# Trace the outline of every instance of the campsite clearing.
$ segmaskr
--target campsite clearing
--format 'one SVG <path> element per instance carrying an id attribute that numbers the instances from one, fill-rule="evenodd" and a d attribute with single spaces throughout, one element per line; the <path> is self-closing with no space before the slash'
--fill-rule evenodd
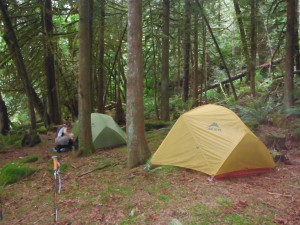
<path id="1" fill-rule="evenodd" d="M 105 225 L 120 224 L 125 225 L 134 224 L 167 225 L 175 218 L 185 225 L 208 224 L 284 224 L 293 225 L 300 224 L 300 164 L 288 165 L 277 163 L 276 171 L 255 176 L 209 181 L 208 176 L 198 171 L 168 166 L 158 168 L 150 173 L 144 170 L 142 166 L 129 171 L 126 167 L 126 146 L 115 149 L 100 151 L 89 157 L 81 158 L 75 158 L 71 152 L 62 153 L 58 155 L 61 164 L 62 192 L 58 195 L 60 224 L 70 224 L 74 225 L 87 224 L 98 224 Z M 53 220 L 53 175 L 51 158 L 52 154 L 50 150 L 53 145 L 53 132 L 42 136 L 43 144 L 31 148 L 7 149 L 1 153 L 1 166 L 5 163 L 24 157 L 35 155 L 39 156 L 39 160 L 31 165 L 39 169 L 34 175 L 19 182 L 6 187 L 2 200 L 3 204 L 3 224 L 51 224 Z M 154 152 L 162 141 L 169 130 L 164 129 L 147 132 L 147 137 L 151 151 Z M 300 148 L 289 151 L 290 156 L 295 162 L 300 159 Z"/>

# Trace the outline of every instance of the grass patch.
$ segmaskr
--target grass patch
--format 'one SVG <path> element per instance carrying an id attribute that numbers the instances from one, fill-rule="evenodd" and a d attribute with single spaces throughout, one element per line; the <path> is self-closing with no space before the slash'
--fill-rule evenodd
<path id="1" fill-rule="evenodd" d="M 11 134 L 10 133 L 6 135 L 1 135 L 0 133 L 0 149 L 2 149 L 10 147 L 15 147 L 17 148 L 22 146 L 22 141 L 23 137 L 21 135 Z"/>
<path id="2" fill-rule="evenodd" d="M 218 208 L 209 208 L 207 205 L 200 203 L 198 204 L 197 204 L 192 207 L 191 208 L 192 216 L 196 218 L 197 218 L 198 223 L 192 222 L 188 224 L 190 225 L 194 225 L 198 224 L 205 225 L 214 224 L 218 224 L 218 217 L 221 213 L 221 210 Z"/>
<path id="3" fill-rule="evenodd" d="M 15 183 L 20 180 L 33 174 L 36 170 L 24 164 L 17 162 L 11 162 L 13 163 L 8 163 L 3 166 L 0 170 L 0 185 L 6 185 Z"/>
<path id="4" fill-rule="evenodd" d="M 29 163 L 36 162 L 38 160 L 38 156 L 30 156 L 28 157 L 27 157 L 18 161 L 21 163 Z"/>
<path id="5" fill-rule="evenodd" d="M 132 194 L 132 187 L 130 186 L 120 186 L 108 185 L 106 189 L 102 190 L 99 194 L 101 197 L 100 199 L 101 203 L 105 203 L 112 199 L 116 201 L 124 196 L 131 196 Z"/>
<path id="6" fill-rule="evenodd" d="M 232 200 L 231 199 L 223 198 L 216 198 L 216 202 L 220 205 L 222 206 L 226 206 L 227 207 L 232 205 Z"/>
<path id="7" fill-rule="evenodd" d="M 243 216 L 236 214 L 230 214 L 225 217 L 225 220 L 227 224 L 242 225 L 253 225 L 253 222 L 247 218 Z"/>

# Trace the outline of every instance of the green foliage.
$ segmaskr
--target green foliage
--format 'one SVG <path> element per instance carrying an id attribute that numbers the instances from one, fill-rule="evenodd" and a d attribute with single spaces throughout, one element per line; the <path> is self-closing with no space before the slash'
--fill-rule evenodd
<path id="1" fill-rule="evenodd" d="M 47 128 L 43 125 L 37 127 L 37 132 L 40 133 L 46 133 L 47 132 Z"/>
<path id="2" fill-rule="evenodd" d="M 175 95 L 170 98 L 170 111 L 172 114 L 172 120 L 175 120 L 180 117 L 179 116 L 192 108 L 192 104 L 193 104 L 191 97 L 187 102 L 182 101 L 181 95 Z"/>
<path id="3" fill-rule="evenodd" d="M 243 106 L 239 105 L 237 105 L 232 109 L 237 112 L 237 113 L 246 124 L 251 127 L 255 127 L 259 125 L 260 124 L 266 123 L 270 118 L 272 114 L 278 110 L 279 104 L 277 104 L 273 98 L 270 98 L 266 99 L 265 97 L 261 97 L 256 99 L 253 98 L 249 99 L 248 104 Z"/>
<path id="4" fill-rule="evenodd" d="M 1 135 L 0 133 L 0 149 L 10 147 L 21 147 L 21 145 L 23 137 L 22 135 L 12 134 L 13 133 L 9 133 L 6 135 Z"/>
<path id="5" fill-rule="evenodd" d="M 33 174 L 36 170 L 23 164 L 24 163 L 15 162 L 11 162 L 13 163 L 8 163 L 3 166 L 0 170 L 0 186 L 2 185 L 6 185 L 15 183 L 20 180 Z"/>
<path id="6" fill-rule="evenodd" d="M 38 160 L 38 156 L 30 156 L 28 157 L 27 157 L 18 161 L 21 163 L 30 163 L 34 162 Z"/>

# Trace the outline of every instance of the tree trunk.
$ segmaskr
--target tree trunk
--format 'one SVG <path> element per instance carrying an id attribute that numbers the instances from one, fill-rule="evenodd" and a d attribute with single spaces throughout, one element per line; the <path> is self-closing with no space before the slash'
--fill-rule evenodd
<path id="1" fill-rule="evenodd" d="M 46 78 L 47 90 L 48 102 L 48 106 L 50 119 L 49 123 L 59 124 L 61 123 L 61 119 L 59 105 L 58 100 L 56 80 L 55 65 L 53 51 L 53 33 L 52 10 L 52 0 L 45 0 L 41 1 L 42 19 L 42 25 L 45 33 L 44 40 L 44 62 Z"/>
<path id="2" fill-rule="evenodd" d="M 287 20 L 286 41 L 286 49 L 285 66 L 284 87 L 284 98 L 283 102 L 286 109 L 288 109 L 292 107 L 294 103 L 294 98 L 293 93 L 294 85 L 293 80 L 294 64 L 295 42 L 295 37 L 294 39 L 295 33 L 295 9 L 296 7 L 295 0 L 288 0 L 287 3 Z"/>
<path id="3" fill-rule="evenodd" d="M 15 33 L 8 14 L 7 7 L 3 0 L 0 0 L 0 9 L 2 13 L 3 22 L 5 27 L 6 33 L 4 36 L 5 41 L 8 46 L 10 53 L 22 82 L 27 96 L 29 105 L 30 129 L 30 133 L 34 132 L 36 129 L 36 118 L 34 110 L 33 89 L 30 82 L 21 52 Z"/>
<path id="4" fill-rule="evenodd" d="M 197 0 L 197 4 L 200 9 L 201 13 L 202 16 L 210 33 L 216 47 L 224 66 L 227 76 L 228 77 L 235 100 L 239 99 L 237 97 L 237 95 L 235 89 L 235 88 L 231 79 L 230 73 L 227 66 L 224 58 L 218 43 L 213 33 L 210 25 L 204 11 L 202 6 L 199 4 L 199 0 Z"/>
<path id="5" fill-rule="evenodd" d="M 251 42 L 251 65 L 249 73 L 250 79 L 250 87 L 252 96 L 254 97 L 256 96 L 255 83 L 255 72 L 256 62 L 257 44 L 257 40 L 256 23 L 257 5 L 257 0 L 252 0 L 251 3 L 251 16 L 250 14 L 251 22 L 251 30 L 250 34 Z"/>
<path id="6" fill-rule="evenodd" d="M 300 55 L 299 38 L 299 19 L 297 15 L 298 15 L 299 7 L 299 1 L 297 0 L 295 0 L 296 7 L 295 8 L 295 41 L 294 39 L 295 45 L 295 62 L 296 70 L 299 71 L 300 69 Z"/>
<path id="7" fill-rule="evenodd" d="M 204 90 L 206 90 L 207 86 L 207 80 L 208 76 L 207 69 L 207 55 L 206 32 L 206 28 L 204 20 L 201 21 L 203 21 L 202 32 L 203 36 L 202 43 L 203 52 L 202 53 L 202 71 L 200 93 L 200 104 L 201 106 L 203 102 L 207 102 L 207 97 L 205 94 L 205 100 L 203 100 L 203 94 L 202 96 L 203 90 L 203 84 L 204 86 Z M 206 92 L 205 93 L 206 95 Z"/>
<path id="8" fill-rule="evenodd" d="M 242 45 L 244 55 L 246 64 L 248 69 L 248 79 L 246 80 L 250 80 L 249 74 L 250 68 L 250 59 L 248 45 L 246 35 L 242 18 L 242 14 L 239 5 L 238 0 L 233 0 L 235 11 L 239 28 Z"/>
<path id="9" fill-rule="evenodd" d="M 154 85 L 153 83 L 154 97 L 154 102 L 155 112 L 157 120 L 160 120 L 160 116 L 158 100 L 159 99 L 158 94 L 158 88 L 157 67 L 157 52 L 158 52 L 154 38 L 151 38 L 151 42 L 153 55 L 152 66 Z M 155 36 L 153 27 L 155 26 L 153 20 L 153 15 L 152 10 L 151 1 L 149 1 L 150 14 L 151 28 L 151 34 L 153 37 Z"/>
<path id="10" fill-rule="evenodd" d="M 122 68 L 122 64 L 121 62 L 122 56 L 120 51 L 120 55 L 118 58 L 118 71 L 116 79 L 117 79 L 116 86 L 117 90 L 116 91 L 116 106 L 115 121 L 119 124 L 125 124 L 125 116 L 124 111 L 122 106 L 121 89 L 121 73 L 123 72 Z"/>
<path id="11" fill-rule="evenodd" d="M 194 60 L 193 83 L 193 106 L 198 106 L 198 86 L 199 82 L 198 65 L 198 18 L 198 13 L 195 13 L 194 16 Z"/>
<path id="12" fill-rule="evenodd" d="M 147 144 L 144 126 L 144 113 L 143 90 L 143 82 L 144 76 L 143 67 L 142 44 L 142 0 L 128 0 L 128 69 L 126 77 L 127 77 L 127 94 L 126 98 L 127 102 L 126 117 L 127 143 L 128 151 L 128 159 L 127 164 L 130 169 L 145 163 L 151 154 Z"/>
<path id="13" fill-rule="evenodd" d="M 189 72 L 190 62 L 190 48 L 191 42 L 190 44 L 191 22 L 191 4 L 190 0 L 185 0 L 185 14 L 184 19 L 185 17 L 184 28 L 184 69 L 183 80 L 182 99 L 185 103 L 188 99 L 189 95 L 189 76 L 190 70 Z"/>
<path id="14" fill-rule="evenodd" d="M 104 99 L 104 50 L 105 46 L 104 42 L 105 22 L 105 0 L 101 0 L 100 3 L 100 18 L 99 37 L 99 67 L 98 82 L 98 86 L 97 91 L 98 89 L 97 104 L 98 112 L 101 113 L 105 113 L 104 104 L 105 106 Z"/>
<path id="15" fill-rule="evenodd" d="M 79 96 L 79 149 L 77 155 L 80 156 L 87 156 L 92 154 L 95 150 L 92 142 L 91 121 L 91 92 L 92 60 L 92 20 L 93 0 L 79 0 L 79 65 L 79 86 L 78 90 Z"/>
<path id="16" fill-rule="evenodd" d="M 10 129 L 10 125 L 9 127 L 10 121 L 8 115 L 7 108 L 5 103 L 2 97 L 1 92 L 0 95 L 0 133 L 4 135 L 6 135 Z"/>
<path id="17" fill-rule="evenodd" d="M 164 121 L 168 121 L 170 120 L 169 113 L 169 20 L 170 8 L 169 10 L 170 5 L 169 0 L 163 0 L 163 26 L 162 31 L 163 29 L 162 46 L 162 66 L 161 87 L 161 119 Z"/>

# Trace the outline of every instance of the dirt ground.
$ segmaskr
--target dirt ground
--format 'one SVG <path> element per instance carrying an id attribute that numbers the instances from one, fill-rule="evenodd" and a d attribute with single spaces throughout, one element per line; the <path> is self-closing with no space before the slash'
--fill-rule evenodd
<path id="1" fill-rule="evenodd" d="M 199 172 L 180 168 L 171 168 L 150 173 L 144 170 L 142 166 L 129 171 L 126 167 L 126 147 L 103 151 L 97 151 L 93 156 L 82 158 L 77 158 L 70 152 L 58 154 L 60 163 L 67 165 L 67 169 L 61 172 L 62 190 L 58 197 L 59 224 L 70 224 L 74 225 L 87 224 L 139 224 L 168 225 L 174 218 L 184 224 L 277 224 L 300 225 L 300 148 L 289 150 L 288 154 L 292 165 L 277 163 L 276 169 L 272 172 L 255 176 L 209 181 L 208 176 Z M 17 183 L 7 186 L 2 201 L 3 219 L 0 224 L 10 225 L 29 224 L 53 224 L 54 209 L 53 204 L 53 177 L 51 156 L 55 155 L 50 150 L 53 146 L 53 133 L 41 136 L 43 141 L 39 146 L 3 150 L 0 155 L 0 167 L 8 162 L 29 156 L 39 156 L 39 160 L 31 165 L 39 169 L 33 175 Z M 93 170 L 105 162 L 111 164 L 108 168 Z"/>

